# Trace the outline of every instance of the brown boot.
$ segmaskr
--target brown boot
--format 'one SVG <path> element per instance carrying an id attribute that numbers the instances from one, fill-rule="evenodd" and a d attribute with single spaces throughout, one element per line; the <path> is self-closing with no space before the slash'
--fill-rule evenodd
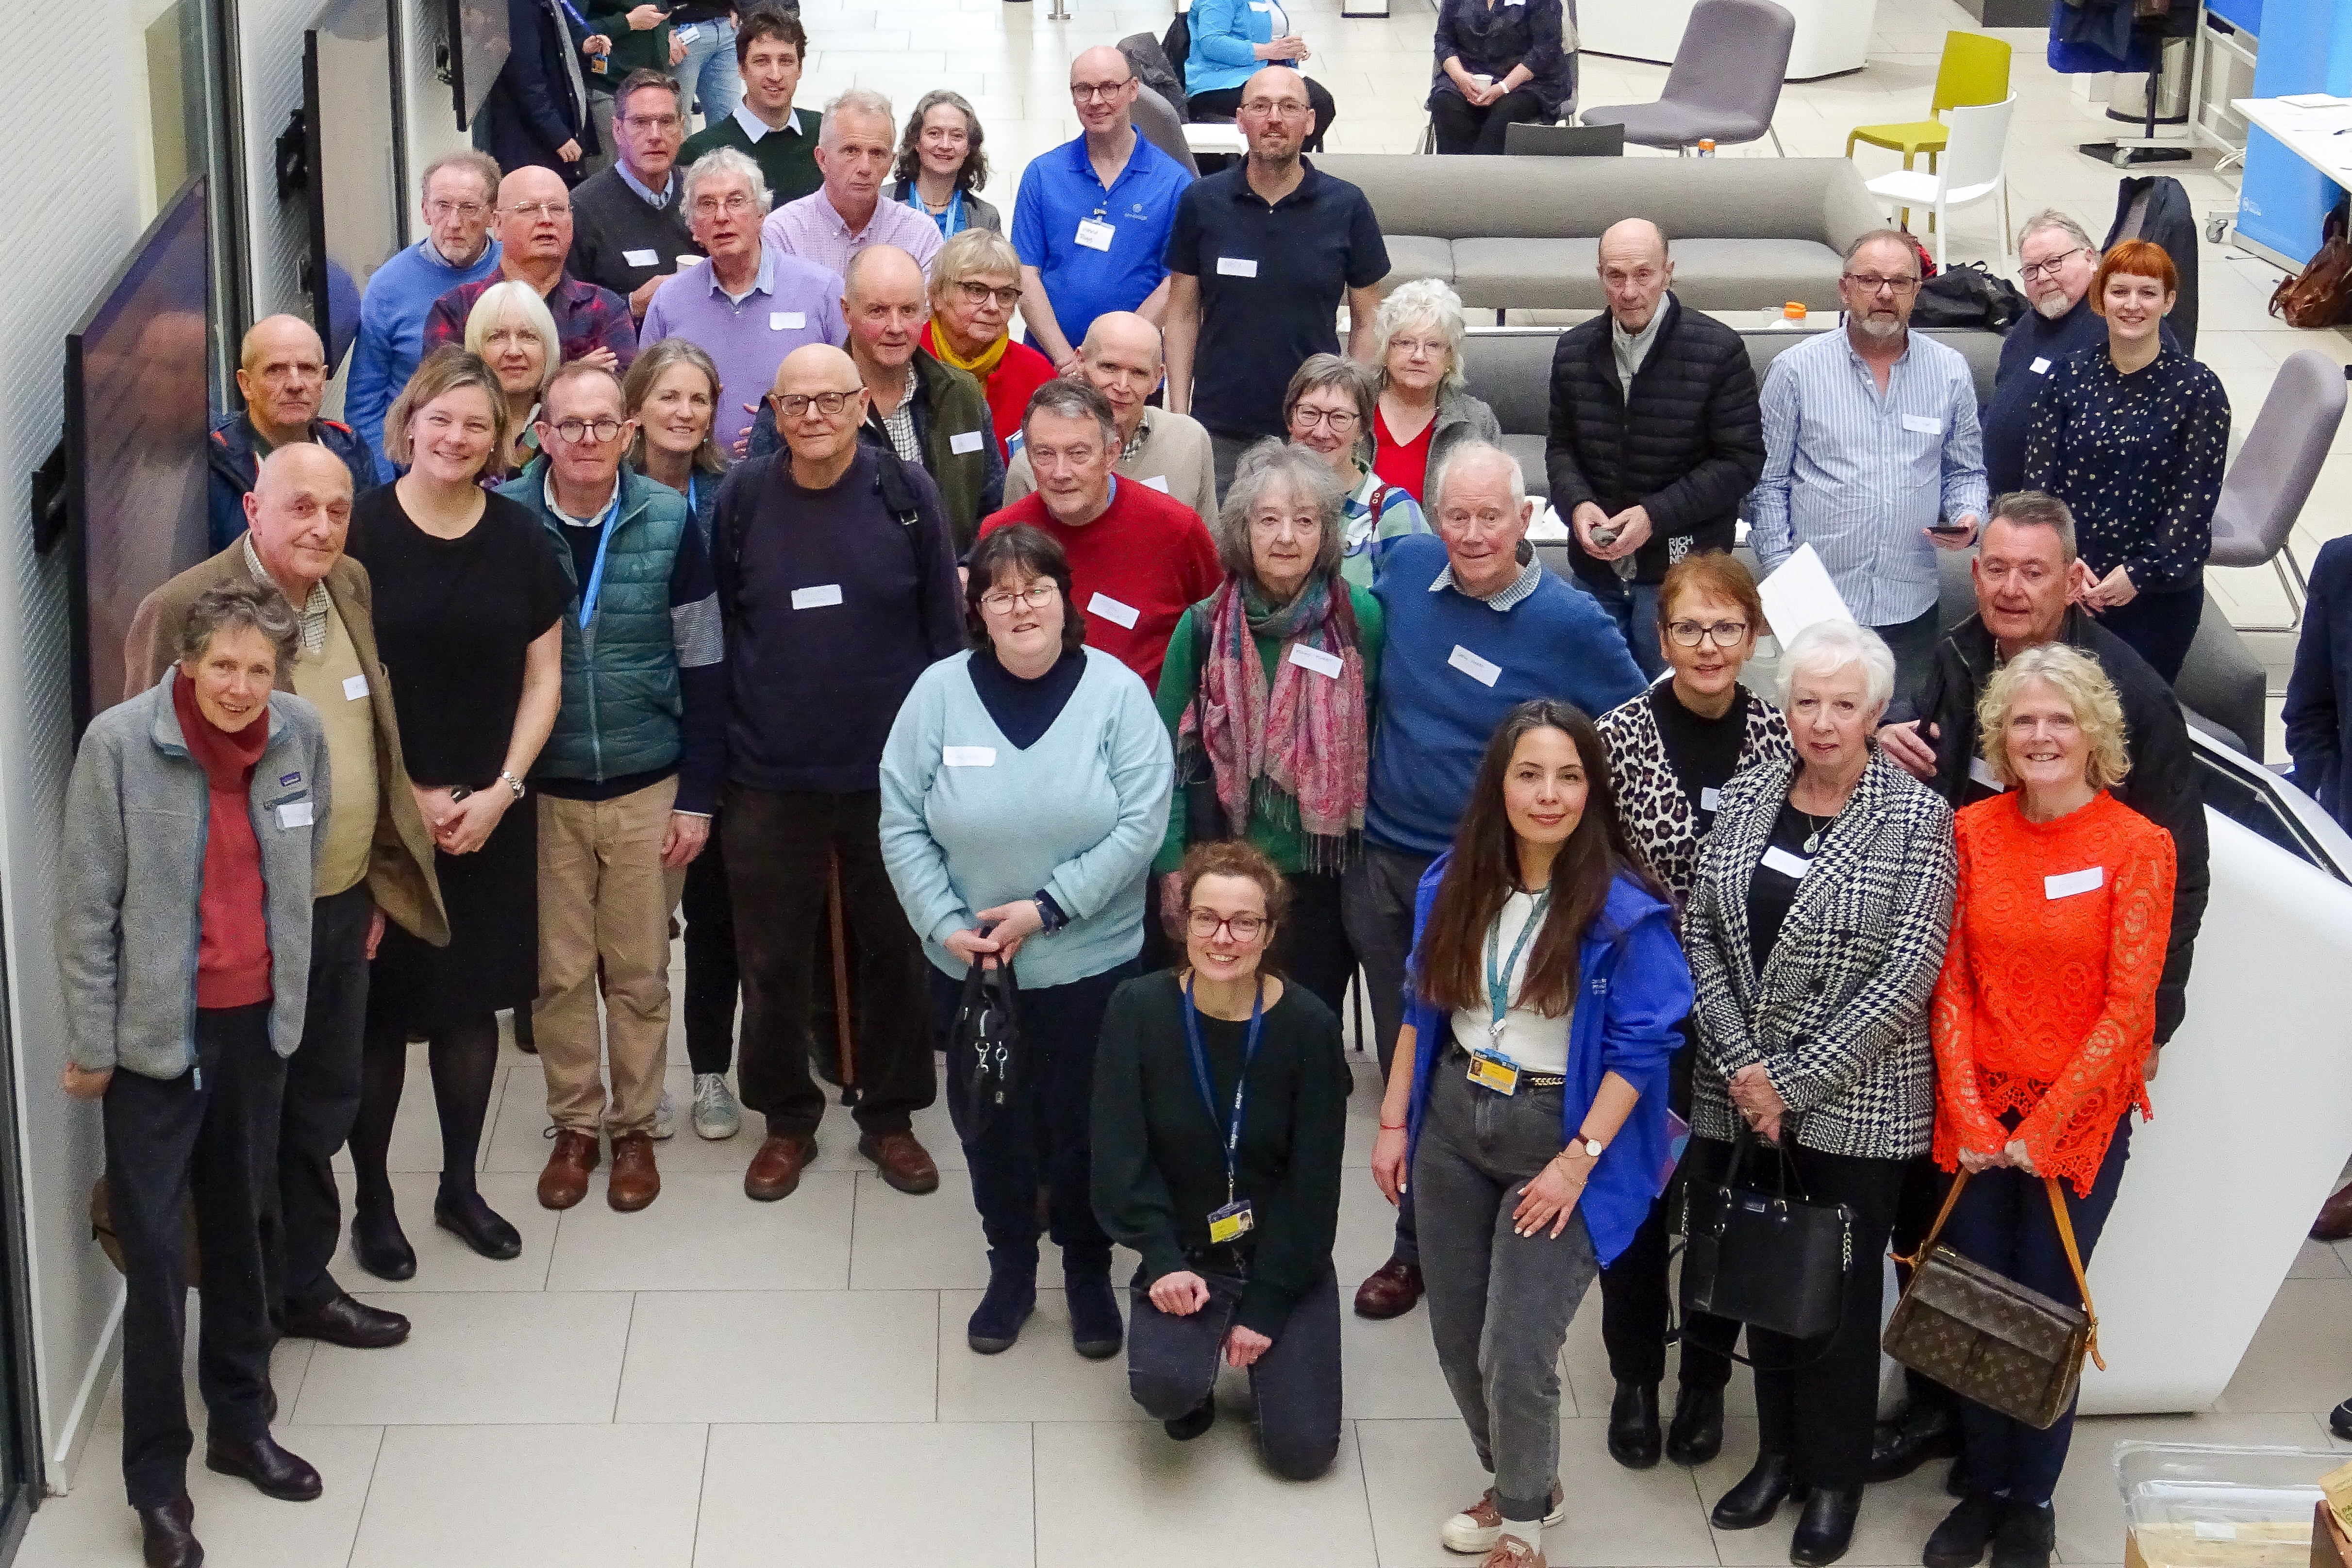
<path id="1" fill-rule="evenodd" d="M 614 1142 L 614 1160 L 608 1181 L 608 1203 L 614 1211 L 634 1212 L 646 1208 L 659 1194 L 660 1182 L 650 1135 L 642 1131 L 620 1135 Z"/>
<path id="2" fill-rule="evenodd" d="M 543 1207 L 559 1211 L 580 1204 L 587 1190 L 589 1175 L 601 1160 L 598 1141 L 594 1135 L 561 1128 L 555 1131 L 553 1147 L 537 1186 L 538 1200 Z"/>
<path id="3" fill-rule="evenodd" d="M 2325 1202 L 2309 1233 L 2312 1239 L 2326 1242 L 2334 1242 L 2352 1239 L 2352 1185 L 2347 1185 Z"/>
<path id="4" fill-rule="evenodd" d="M 1353 1300 L 1353 1310 L 1358 1316 L 1378 1321 L 1396 1318 L 1411 1310 L 1421 1300 L 1424 1286 L 1420 1267 L 1392 1258 L 1363 1280 Z"/>
<path id="5" fill-rule="evenodd" d="M 940 1184 L 939 1171 L 928 1152 L 909 1131 L 880 1134 L 861 1135 L 857 1152 L 875 1163 L 886 1183 L 900 1192 L 915 1194 L 934 1193 Z"/>
<path id="6" fill-rule="evenodd" d="M 796 1189 L 803 1167 L 818 1152 L 814 1139 L 770 1133 L 747 1168 L 743 1184 L 747 1196 L 758 1201 L 773 1202 L 789 1195 Z"/>

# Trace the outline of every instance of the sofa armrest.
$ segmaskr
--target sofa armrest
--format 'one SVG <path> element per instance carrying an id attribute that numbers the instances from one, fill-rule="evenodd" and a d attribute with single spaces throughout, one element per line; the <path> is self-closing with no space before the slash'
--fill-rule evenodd
<path id="1" fill-rule="evenodd" d="M 1843 255 L 1848 246 L 1865 233 L 1889 226 L 1888 216 L 1867 189 L 1864 179 L 1850 162 L 1841 160 L 1842 166 L 1822 182 L 1821 196 L 1823 241 Z"/>

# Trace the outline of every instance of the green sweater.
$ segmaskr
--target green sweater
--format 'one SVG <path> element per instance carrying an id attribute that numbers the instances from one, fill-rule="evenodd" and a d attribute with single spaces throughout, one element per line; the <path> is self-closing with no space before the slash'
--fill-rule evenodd
<path id="1" fill-rule="evenodd" d="M 1250 1066 L 1234 1192 L 1251 1202 L 1254 1229 L 1232 1245 L 1211 1247 L 1207 1215 L 1227 1201 L 1223 1151 L 1224 1126 L 1244 1051 L 1247 1024 L 1201 1016 L 1202 1047 L 1219 1110 L 1213 1117 L 1201 1099 L 1186 1041 L 1182 996 L 1174 972 L 1161 971 L 1122 984 L 1106 1010 L 1095 1061 L 1091 1132 L 1093 1203 L 1108 1234 L 1142 1255 L 1139 1284 L 1186 1268 L 1246 1274 L 1237 1322 L 1277 1339 L 1295 1307 L 1329 1265 L 1338 1218 L 1349 1078 L 1337 1016 L 1303 987 L 1290 984 L 1263 1017 L 1258 1052 Z"/>
<path id="2" fill-rule="evenodd" d="M 677 165 L 684 170 L 712 151 L 726 148 L 747 153 L 760 166 L 772 195 L 772 209 L 814 193 L 822 184 L 822 174 L 814 159 L 822 119 L 814 110 L 795 110 L 799 129 L 767 132 L 754 144 L 734 114 L 719 117 L 684 142 Z"/>
<path id="3" fill-rule="evenodd" d="M 631 28 L 625 16 L 642 0 L 604 0 L 591 8 L 587 22 L 592 35 L 601 34 L 610 38 L 612 45 L 603 73 L 594 71 L 592 64 L 583 68 L 583 82 L 592 90 L 612 94 L 635 68 L 651 68 L 668 75 L 676 72 L 669 60 L 671 28 L 667 20 L 649 29 Z M 598 126 L 599 137 L 610 137 L 610 125 Z M 681 109 L 691 108 L 689 95 Z"/>
<path id="4" fill-rule="evenodd" d="M 1181 715 L 1194 695 L 1200 660 L 1196 625 L 1205 636 L 1210 596 L 1181 616 L 1168 645 L 1155 702 L 1173 741 Z M 1376 689 L 1384 637 L 1384 609 L 1369 589 L 1349 583 L 1349 591 L 1359 630 L 1367 715 L 1376 712 Z M 1297 874 L 1306 867 L 1305 837 L 1292 811 L 1283 826 L 1271 822 L 1263 814 L 1254 816 L 1245 837 L 1286 875 Z M 1152 865 L 1155 875 L 1179 870 L 1187 846 L 1185 811 L 1181 790 L 1172 805 L 1161 850 Z M 1267 637 L 1255 639 L 1270 688 L 1286 646 Z"/>

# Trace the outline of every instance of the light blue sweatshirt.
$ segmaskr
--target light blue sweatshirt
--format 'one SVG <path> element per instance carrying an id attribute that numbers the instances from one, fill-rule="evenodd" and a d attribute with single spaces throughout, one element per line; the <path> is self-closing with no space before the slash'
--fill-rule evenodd
<path id="1" fill-rule="evenodd" d="M 399 252 L 371 276 L 362 304 L 359 331 L 351 355 L 343 419 L 367 442 L 383 479 L 390 480 L 394 472 L 384 449 L 382 427 L 391 406 L 422 359 L 424 322 L 432 306 L 444 294 L 499 272 L 502 246 L 494 237 L 471 268 L 452 268 L 425 238 Z"/>
<path id="2" fill-rule="evenodd" d="M 969 652 L 932 664 L 917 680 L 895 720 L 880 763 L 880 845 L 895 889 L 933 965 L 960 979 L 969 969 L 942 945 L 948 934 L 977 926 L 973 912 L 1046 891 L 1071 921 L 1060 932 L 1028 937 L 1013 964 L 1021 986 L 1039 990 L 1097 975 L 1135 956 L 1140 949 L 1150 861 L 1164 834 L 1174 765 L 1169 737 L 1141 679 L 1110 656 L 1087 647 L 1086 669 L 1051 728 L 1026 750 L 1014 749 L 992 721 L 969 675 Z"/>

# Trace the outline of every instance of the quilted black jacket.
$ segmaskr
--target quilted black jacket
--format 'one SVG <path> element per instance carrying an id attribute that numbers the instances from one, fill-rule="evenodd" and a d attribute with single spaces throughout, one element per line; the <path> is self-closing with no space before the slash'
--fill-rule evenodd
<path id="1" fill-rule="evenodd" d="M 1563 333 L 1554 353 L 1546 461 L 1552 504 L 1566 522 L 1578 504 L 1591 501 L 1612 515 L 1637 503 L 1646 507 L 1653 523 L 1653 538 L 1635 553 L 1639 582 L 1654 584 L 1686 552 L 1731 550 L 1738 505 L 1761 474 L 1766 459 L 1756 376 L 1740 334 L 1704 313 L 1685 310 L 1670 292 L 1661 307 L 1668 313 L 1635 380 L 1630 405 L 1622 393 L 1611 339 L 1612 318 L 1605 312 Z M 1611 564 L 1591 559 L 1573 540 L 1570 546 L 1576 573 L 1598 584 L 1614 575 Z"/>

